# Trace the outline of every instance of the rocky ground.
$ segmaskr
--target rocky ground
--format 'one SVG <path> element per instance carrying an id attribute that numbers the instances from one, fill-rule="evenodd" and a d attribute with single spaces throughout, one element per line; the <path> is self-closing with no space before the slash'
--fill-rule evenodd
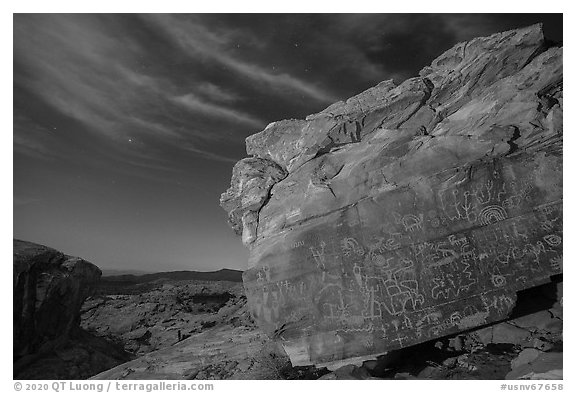
<path id="1" fill-rule="evenodd" d="M 196 281 L 173 281 L 169 283 L 162 281 L 158 283 L 148 283 L 140 293 L 131 285 L 125 288 L 124 293 L 102 294 L 87 299 L 81 310 L 81 326 L 89 332 L 122 345 L 126 351 L 139 355 L 170 346 L 207 329 L 225 324 L 232 326 L 252 326 L 245 308 L 246 299 L 243 293 L 242 284 L 234 282 Z M 116 288 L 114 292 L 122 292 Z"/>
<path id="2" fill-rule="evenodd" d="M 97 379 L 315 379 L 329 372 L 311 367 L 293 368 L 283 349 L 257 328 L 248 311 L 242 283 L 223 281 L 174 280 L 169 283 L 162 280 L 136 288 L 131 284 L 122 291 L 116 286 L 113 294 L 100 294 L 87 299 L 81 310 L 81 326 L 93 334 L 118 344 L 138 358 L 97 375 Z"/>

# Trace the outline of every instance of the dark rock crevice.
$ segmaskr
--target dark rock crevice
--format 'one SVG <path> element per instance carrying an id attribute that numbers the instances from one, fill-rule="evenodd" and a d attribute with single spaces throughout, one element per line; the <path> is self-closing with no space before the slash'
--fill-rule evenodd
<path id="1" fill-rule="evenodd" d="M 511 137 L 507 142 L 510 148 L 509 149 L 508 153 L 506 153 L 506 155 L 510 155 L 515 153 L 519 150 L 519 146 L 514 142 L 517 140 L 521 137 L 519 127 L 515 126 L 509 126 L 513 129 L 513 133 Z"/>

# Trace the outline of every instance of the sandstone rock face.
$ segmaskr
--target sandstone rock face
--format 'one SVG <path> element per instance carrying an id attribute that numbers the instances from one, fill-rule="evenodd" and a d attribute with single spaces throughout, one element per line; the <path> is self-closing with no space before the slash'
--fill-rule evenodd
<path id="1" fill-rule="evenodd" d="M 93 291 L 101 273 L 98 267 L 82 259 L 65 255 L 57 250 L 29 242 L 14 240 L 13 279 L 13 329 L 14 379 L 75 379 L 86 378 L 131 358 L 120 349 L 101 339 L 84 332 L 79 326 L 81 305 Z"/>
<path id="2" fill-rule="evenodd" d="M 271 336 L 281 340 L 294 365 L 352 362 L 506 318 L 514 307 L 517 291 L 548 282 L 551 276 L 562 273 L 562 149 L 563 73 L 562 48 L 550 46 L 543 37 L 541 24 L 456 44 L 414 77 L 397 86 L 390 80 L 303 120 L 287 120 L 270 124 L 265 130 L 247 138 L 247 152 L 254 157 L 242 160 L 235 166 L 231 187 L 220 199 L 235 229 L 242 229 L 243 241 L 251 250 L 249 266 L 243 277 L 251 310 L 256 321 Z"/>
<path id="3" fill-rule="evenodd" d="M 79 324 L 80 309 L 85 298 L 91 294 L 101 274 L 100 269 L 94 265 L 79 258 L 67 256 L 60 252 L 44 246 L 18 240 L 14 240 L 14 259 L 13 263 L 14 287 L 14 357 L 36 352 L 43 343 L 66 335 Z"/>

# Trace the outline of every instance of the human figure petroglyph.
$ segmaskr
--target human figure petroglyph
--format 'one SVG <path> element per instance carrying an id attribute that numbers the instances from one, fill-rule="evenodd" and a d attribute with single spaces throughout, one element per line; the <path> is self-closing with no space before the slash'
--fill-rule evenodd
<path id="1" fill-rule="evenodd" d="M 471 223 L 475 223 L 477 221 L 477 217 L 475 211 L 475 206 L 471 201 L 471 192 L 469 191 L 465 191 L 464 194 L 464 200 L 462 204 L 461 205 L 463 212 L 464 210 L 464 215 L 461 215 L 460 219 L 465 219 L 469 222 Z"/>
<path id="2" fill-rule="evenodd" d="M 259 283 L 261 283 L 265 282 L 264 276 L 263 272 L 259 271 L 256 273 L 257 279 L 256 281 Z"/>
<path id="3" fill-rule="evenodd" d="M 321 280 L 322 284 L 328 282 L 328 279 L 336 280 L 340 279 L 338 275 L 330 274 L 326 266 L 326 257 L 325 252 L 326 244 L 323 240 L 320 243 L 320 249 L 311 246 L 309 248 L 311 251 L 316 264 L 318 269 L 322 272 Z"/>
<path id="4" fill-rule="evenodd" d="M 359 288 L 362 288 L 363 286 L 363 282 L 362 267 L 357 263 L 355 263 L 353 267 L 353 274 L 356 282 Z"/>
<path id="5" fill-rule="evenodd" d="M 320 243 L 320 249 L 316 248 L 317 247 L 310 246 L 309 248 L 312 253 L 314 259 L 318 268 L 323 269 L 325 269 L 325 250 L 326 244 L 323 240 Z"/>
<path id="6" fill-rule="evenodd" d="M 382 311 L 381 313 L 380 303 L 376 299 L 376 293 L 380 288 L 377 286 L 371 286 L 366 289 L 367 295 L 365 303 L 364 317 L 368 319 L 378 319 L 382 317 Z"/>
<path id="7" fill-rule="evenodd" d="M 268 265 L 264 265 L 263 264 L 262 269 L 264 272 L 266 281 L 269 282 L 271 281 L 271 277 L 270 268 Z"/>

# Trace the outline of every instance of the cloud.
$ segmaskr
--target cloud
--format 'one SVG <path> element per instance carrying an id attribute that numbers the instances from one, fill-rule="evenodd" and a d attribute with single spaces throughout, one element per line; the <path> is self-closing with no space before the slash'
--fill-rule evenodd
<path id="1" fill-rule="evenodd" d="M 234 37 L 235 30 L 215 29 L 211 30 L 198 19 L 182 18 L 171 15 L 165 15 L 153 14 L 145 17 L 163 30 L 171 40 L 188 53 L 191 58 L 201 57 L 219 64 L 244 77 L 261 84 L 265 85 L 277 93 L 282 94 L 288 92 L 297 93 L 314 100 L 327 103 L 336 102 L 337 97 L 313 83 L 308 82 L 286 73 L 279 73 L 271 72 L 259 64 L 243 60 L 231 55 L 229 46 L 235 42 L 242 42 L 247 37 Z M 252 36 L 252 41 L 257 40 Z M 265 46 L 261 42 L 259 46 Z"/>
<path id="2" fill-rule="evenodd" d="M 240 100 L 242 98 L 237 94 L 233 93 L 219 86 L 209 82 L 204 82 L 196 86 L 196 91 L 206 97 L 210 100 L 218 102 L 228 103 L 232 103 Z"/>
<path id="3" fill-rule="evenodd" d="M 261 129 L 268 123 L 237 108 L 229 107 L 241 99 L 240 94 L 206 80 L 195 82 L 180 73 L 172 73 L 169 66 L 148 70 L 142 67 L 143 59 L 158 59 L 158 47 L 149 47 L 147 42 L 134 27 L 134 16 L 94 15 L 16 15 L 14 27 L 14 52 L 16 68 L 19 72 L 15 73 L 15 88 L 26 90 L 59 113 L 80 122 L 87 127 L 76 132 L 91 131 L 85 137 L 96 137 L 121 142 L 140 134 L 148 138 L 149 144 L 140 146 L 142 150 L 154 144 L 153 137 L 160 144 L 176 149 L 185 141 L 192 145 L 200 145 L 200 141 L 213 141 L 228 137 L 221 132 L 226 132 L 231 128 L 222 124 L 232 124 L 237 129 Z M 15 133 L 14 148 L 26 154 L 48 157 L 50 152 L 45 149 L 43 137 L 38 133 Z M 217 44 L 226 42 L 225 36 L 213 36 L 210 41 Z M 156 158 L 151 153 L 137 158 L 144 160 Z M 171 157 L 161 150 L 153 154 L 165 154 L 164 161 L 169 162 Z M 131 150 L 120 155 L 130 162 Z M 176 58 L 181 55 L 176 52 L 171 55 Z"/>
<path id="4" fill-rule="evenodd" d="M 36 158 L 46 160 L 52 160 L 58 156 L 53 151 L 49 146 L 50 141 L 53 137 L 49 129 L 38 124 L 26 117 L 21 115 L 14 115 L 13 138 L 13 148 L 14 152 L 22 154 L 32 158 Z"/>
<path id="5" fill-rule="evenodd" d="M 102 29 L 96 17 L 91 16 L 45 15 L 15 17 L 15 57 L 26 69 L 26 77 L 18 79 L 16 82 L 34 93 L 59 112 L 82 122 L 95 131 L 109 137 L 119 137 L 122 120 L 126 112 L 130 112 L 134 89 L 130 81 L 123 79 L 118 67 L 122 54 L 131 56 L 135 55 L 133 47 L 123 48 L 122 43 L 115 39 L 106 29 Z"/>
<path id="6" fill-rule="evenodd" d="M 192 146 L 189 146 L 185 148 L 185 150 L 191 152 L 196 153 L 201 156 L 205 158 L 214 160 L 224 162 L 235 164 L 238 160 L 237 158 L 233 158 L 210 152 L 206 150 L 196 148 Z"/>
<path id="7" fill-rule="evenodd" d="M 244 113 L 231 109 L 216 105 L 211 104 L 203 101 L 198 97 L 192 93 L 190 93 L 185 95 L 171 98 L 173 101 L 187 109 L 196 112 L 200 112 L 215 117 L 228 119 L 235 122 L 245 123 L 246 124 L 258 128 L 263 128 L 266 126 L 266 122 Z"/>

